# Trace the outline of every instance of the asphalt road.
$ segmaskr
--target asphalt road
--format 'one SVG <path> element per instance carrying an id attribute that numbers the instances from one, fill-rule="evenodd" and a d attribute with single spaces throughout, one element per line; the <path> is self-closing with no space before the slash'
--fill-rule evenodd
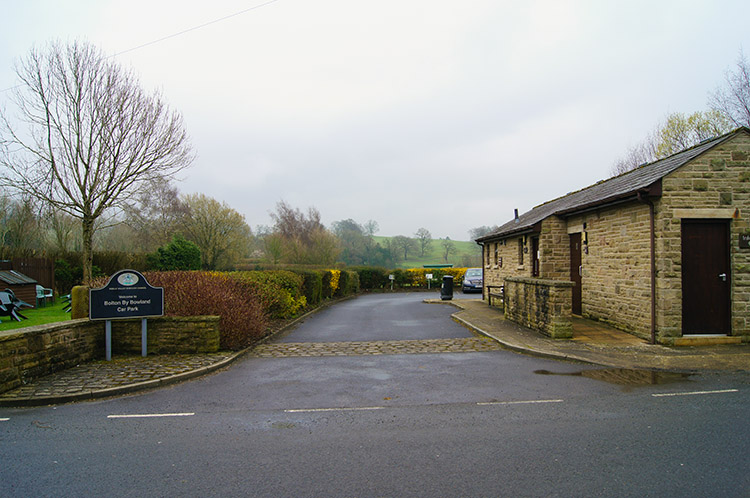
<path id="1" fill-rule="evenodd" d="M 50 407 L 22 409 L 0 408 L 0 496 L 360 496 L 681 496 L 750 496 L 750 430 L 746 421 L 750 402 L 750 375 L 654 376 L 528 357 L 506 351 L 497 352 L 324 357 L 247 358 L 224 371 L 166 389 L 116 399 Z M 362 296 L 315 315 L 281 340 L 286 342 L 468 337 L 470 332 L 450 320 L 451 307 L 419 303 L 425 295 Z"/>

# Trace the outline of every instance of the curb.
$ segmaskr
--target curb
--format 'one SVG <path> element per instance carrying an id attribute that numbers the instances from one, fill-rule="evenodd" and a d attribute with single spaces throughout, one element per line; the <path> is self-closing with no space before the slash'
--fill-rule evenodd
<path id="1" fill-rule="evenodd" d="M 24 397 L 0 400 L 0 407 L 26 407 L 52 405 L 112 397 L 156 388 L 178 383 L 208 374 L 229 365 L 245 352 L 241 351 L 229 357 L 214 364 L 162 378 L 120 386 L 80 392 L 63 395 Z"/>
<path id="2" fill-rule="evenodd" d="M 590 360 L 562 353 L 546 352 L 537 350 L 522 346 L 517 345 L 501 339 L 491 334 L 477 326 L 472 324 L 461 317 L 457 316 L 458 312 L 451 315 L 452 319 L 457 322 L 475 332 L 494 340 L 499 343 L 505 348 L 512 351 L 537 357 L 551 359 L 573 361 L 586 363 L 595 365 L 610 366 L 601 363 L 597 363 Z"/>
<path id="3" fill-rule="evenodd" d="M 451 318 L 465 327 L 479 334 L 487 337 L 497 342 L 507 349 L 516 352 L 543 358 L 559 359 L 577 361 L 593 364 L 602 365 L 589 360 L 581 359 L 562 353 L 554 353 L 539 351 L 526 347 L 513 344 L 505 340 L 501 339 L 479 327 L 471 323 L 457 314 L 467 309 L 459 302 L 448 300 L 426 299 L 422 302 L 429 304 L 448 304 L 460 309 L 451 315 Z"/>

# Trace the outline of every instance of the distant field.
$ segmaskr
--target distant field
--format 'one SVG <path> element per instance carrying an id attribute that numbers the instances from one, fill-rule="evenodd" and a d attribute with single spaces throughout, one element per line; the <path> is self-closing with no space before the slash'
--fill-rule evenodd
<path id="1" fill-rule="evenodd" d="M 406 261 L 401 260 L 396 266 L 398 268 L 419 268 L 427 264 L 444 264 L 442 241 L 438 239 L 433 239 L 430 250 L 422 257 L 418 248 L 410 252 Z M 481 248 L 474 241 L 453 241 L 456 248 L 456 253 L 448 258 L 448 263 L 454 264 L 454 267 L 472 267 L 481 265 Z M 385 240 L 391 238 L 382 236 L 374 236 L 374 241 L 384 246 Z"/>

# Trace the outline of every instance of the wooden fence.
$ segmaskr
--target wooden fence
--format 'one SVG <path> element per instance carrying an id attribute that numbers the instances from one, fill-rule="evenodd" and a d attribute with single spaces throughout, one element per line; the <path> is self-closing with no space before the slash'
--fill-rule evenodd
<path id="1" fill-rule="evenodd" d="M 41 285 L 46 288 L 55 288 L 54 267 L 54 263 L 52 259 L 46 258 L 23 257 L 21 258 L 13 258 L 9 260 L 0 261 L 0 269 L 5 270 L 14 270 L 27 276 L 35 280 Z"/>

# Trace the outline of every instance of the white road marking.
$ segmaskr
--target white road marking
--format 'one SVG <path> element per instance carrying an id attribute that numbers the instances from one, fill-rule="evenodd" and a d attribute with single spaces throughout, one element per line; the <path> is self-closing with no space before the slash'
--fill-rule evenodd
<path id="1" fill-rule="evenodd" d="M 0 421 L 8 421 L 11 419 L 7 418 L 0 418 Z"/>
<path id="2" fill-rule="evenodd" d="M 378 410 L 386 408 L 382 406 L 373 406 L 371 407 L 362 407 L 340 408 L 324 408 L 302 409 L 287 409 L 283 412 L 290 413 L 317 412 L 324 412 L 347 411 L 357 411 Z"/>
<path id="3" fill-rule="evenodd" d="M 187 412 L 185 413 L 164 413 L 142 414 L 125 414 L 113 415 L 109 415 L 106 417 L 110 419 L 125 418 L 146 418 L 169 417 L 183 417 L 192 416 L 196 414 L 192 412 Z"/>
<path id="4" fill-rule="evenodd" d="M 487 402 L 481 402 L 475 403 L 479 406 L 504 405 L 530 404 L 558 403 L 565 402 L 561 399 L 550 399 L 548 400 L 537 400 L 515 401 L 509 401 Z"/>
<path id="5" fill-rule="evenodd" d="M 734 393 L 740 391 L 737 389 L 727 389 L 723 390 L 703 391 L 686 392 L 668 393 L 660 393 L 652 394 L 653 397 L 669 397 L 678 396 L 701 395 L 711 394 Z"/>

